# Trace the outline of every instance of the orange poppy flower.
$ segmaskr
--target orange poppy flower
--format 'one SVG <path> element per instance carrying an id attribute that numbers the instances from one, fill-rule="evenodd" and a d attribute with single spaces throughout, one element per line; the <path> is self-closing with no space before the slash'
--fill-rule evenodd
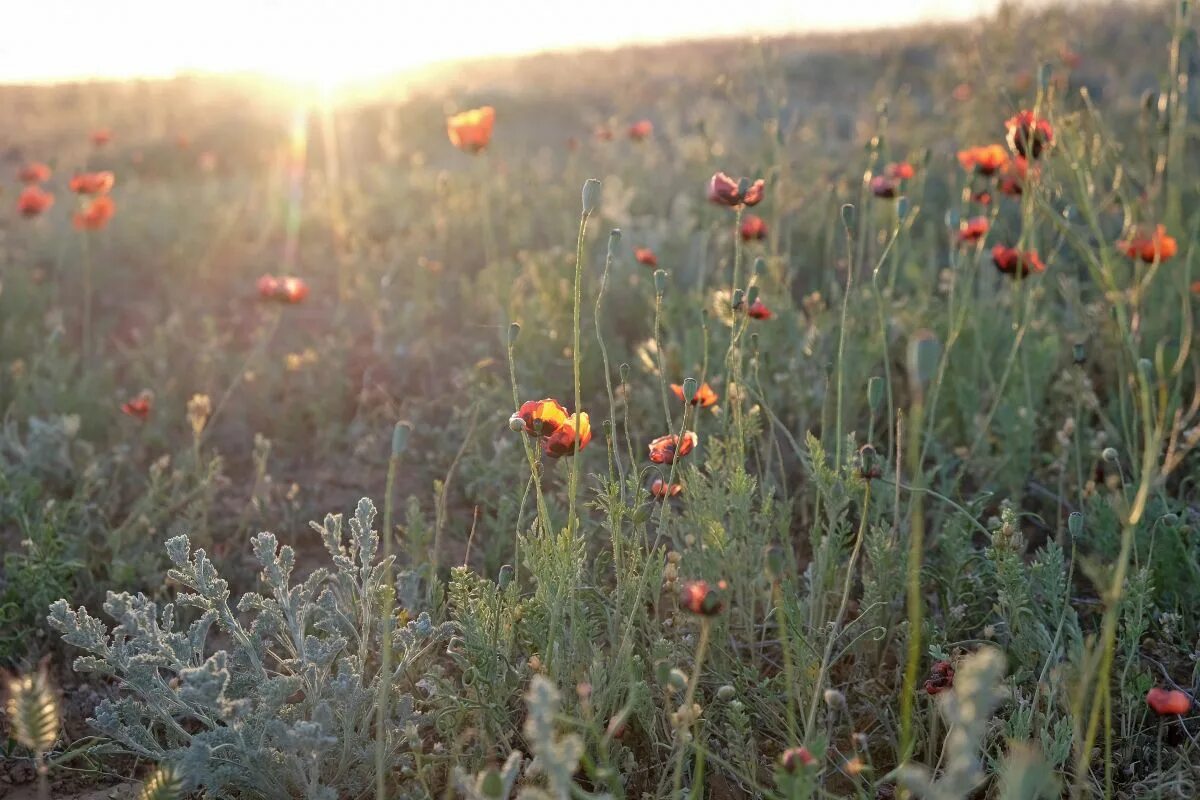
<path id="1" fill-rule="evenodd" d="M 788 748 L 780 755 L 780 764 L 784 771 L 794 774 L 804 768 L 810 767 L 816 763 L 816 759 L 806 747 L 802 746 Z"/>
<path id="2" fill-rule="evenodd" d="M 939 660 L 932 665 L 929 679 L 924 682 L 924 690 L 930 695 L 935 695 L 953 687 L 955 671 L 949 661 Z"/>
<path id="3" fill-rule="evenodd" d="M 962 243 L 974 243 L 985 237 L 991 224 L 986 216 L 977 216 L 968 219 L 962 224 L 958 233 L 958 240 Z"/>
<path id="4" fill-rule="evenodd" d="M 897 180 L 908 180 L 913 178 L 915 174 L 915 169 L 911 163 L 907 162 L 898 162 L 889 164 L 885 167 L 884 174 L 888 177 Z"/>
<path id="5" fill-rule="evenodd" d="M 677 434 L 669 434 L 653 440 L 649 445 L 649 460 L 656 464 L 671 463 L 689 454 L 698 443 L 698 437 L 696 433 L 691 431 L 684 431 L 682 442 Z"/>
<path id="6" fill-rule="evenodd" d="M 147 419 L 152 409 L 153 397 L 152 393 L 148 391 L 143 391 L 133 398 L 121 404 L 121 411 L 127 415 L 143 421 Z"/>
<path id="7" fill-rule="evenodd" d="M 261 299 L 277 301 L 288 304 L 297 304 L 305 300 L 309 293 L 309 287 L 303 279 L 290 276 L 283 276 L 277 277 L 267 274 L 259 278 L 256 285 Z"/>
<path id="8" fill-rule="evenodd" d="M 1043 151 L 1050 148 L 1054 141 L 1054 131 L 1049 121 L 1038 117 L 1030 110 L 1022 110 L 1006 121 L 1007 139 L 1010 148 L 1020 156 L 1037 160 Z"/>
<path id="9" fill-rule="evenodd" d="M 754 319 L 763 320 L 770 320 L 774 315 L 764 303 L 761 299 L 756 299 L 746 310 L 747 315 Z M 740 311 L 745 305 L 744 300 L 733 307 L 733 311 Z"/>
<path id="10" fill-rule="evenodd" d="M 638 141 L 642 141 L 650 137 L 653 133 L 653 123 L 649 120 L 644 119 L 636 122 L 631 125 L 628 131 L 628 135 L 631 140 Z"/>
<path id="11" fill-rule="evenodd" d="M 1018 249 L 997 244 L 992 248 L 992 255 L 995 265 L 1001 272 L 1015 277 L 1019 276 L 1024 277 L 1034 273 L 1041 273 L 1045 271 L 1046 267 L 1040 259 L 1036 250 L 1028 250 L 1023 253 Z"/>
<path id="12" fill-rule="evenodd" d="M 886 199 L 893 199 L 897 197 L 899 193 L 899 181 L 884 175 L 878 175 L 871 179 L 869 185 L 870 190 L 875 197 Z"/>
<path id="13" fill-rule="evenodd" d="M 35 185 L 31 185 L 24 188 L 18 197 L 17 204 L 17 210 L 23 217 L 35 217 L 46 211 L 53 206 L 54 198 L 52 194 Z"/>
<path id="14" fill-rule="evenodd" d="M 106 194 L 113 188 L 115 177 L 112 172 L 102 171 L 101 172 L 81 173 L 74 175 L 69 182 L 69 187 L 72 192 L 89 195 L 101 195 Z"/>
<path id="15" fill-rule="evenodd" d="M 1164 226 L 1160 224 L 1151 231 L 1147 225 L 1133 231 L 1128 239 L 1118 242 L 1118 248 L 1130 258 L 1139 259 L 1147 263 L 1158 261 L 1165 262 L 1177 254 L 1178 249 L 1176 240 L 1167 234 Z"/>
<path id="16" fill-rule="evenodd" d="M 650 492 L 655 498 L 662 499 L 668 497 L 673 497 L 679 495 L 683 489 L 682 485 L 678 483 L 672 483 L 668 485 L 662 478 L 656 478 L 652 483 L 650 487 Z"/>
<path id="17" fill-rule="evenodd" d="M 110 129 L 106 128 L 102 128 L 91 132 L 90 139 L 93 145 L 99 147 L 106 145 L 112 140 L 112 133 Z"/>
<path id="18" fill-rule="evenodd" d="M 566 419 L 552 434 L 545 438 L 543 447 L 545 455 L 552 458 L 574 455 L 578 450 L 582 450 L 590 443 L 592 436 L 589 417 L 586 412 L 579 412 Z"/>
<path id="19" fill-rule="evenodd" d="M 957 155 L 958 160 L 963 169 L 985 176 L 994 175 L 1008 163 L 1009 155 L 1001 145 L 994 144 L 992 145 L 972 147 L 959 151 Z"/>
<path id="20" fill-rule="evenodd" d="M 692 405 L 706 408 L 716 404 L 718 400 L 718 395 L 708 383 L 703 383 L 696 391 L 690 401 Z M 672 391 L 682 403 L 684 400 L 684 390 L 682 385 L 678 384 L 671 384 L 670 387 Z"/>
<path id="21" fill-rule="evenodd" d="M 740 228 L 740 235 L 743 241 L 758 240 L 762 240 L 766 238 L 768 234 L 768 229 L 764 220 L 759 216 L 752 214 L 746 214 Z"/>
<path id="22" fill-rule="evenodd" d="M 723 592 L 728 588 L 726 581 L 719 581 L 716 587 L 710 587 L 706 580 L 689 581 L 680 588 L 679 603 L 682 608 L 694 614 L 702 616 L 714 616 L 722 610 L 724 606 Z"/>
<path id="23" fill-rule="evenodd" d="M 658 260 L 656 255 L 652 249 L 647 247 L 640 247 L 634 249 L 635 260 L 639 263 L 652 268 L 658 266 Z"/>
<path id="24" fill-rule="evenodd" d="M 490 143 L 495 119 L 495 109 L 489 105 L 479 108 L 459 113 L 448 118 L 447 123 L 448 136 L 452 144 L 464 152 L 477 153 L 481 151 Z"/>
<path id="25" fill-rule="evenodd" d="M 73 225 L 78 230 L 89 230 L 93 231 L 103 229 L 115 214 L 115 203 L 109 195 L 102 195 L 89 201 L 80 212 L 76 212 L 73 217 Z"/>
<path id="26" fill-rule="evenodd" d="M 1146 701 L 1153 711 L 1160 716 L 1175 715 L 1181 715 L 1189 712 L 1192 705 L 1192 700 L 1185 692 L 1177 690 L 1167 690 L 1156 687 L 1149 690 L 1146 696 Z"/>
<path id="27" fill-rule="evenodd" d="M 32 162 L 22 167 L 18 172 L 18 180 L 26 184 L 36 184 L 41 183 L 47 180 L 51 177 L 51 170 L 48 165 L 40 162 Z"/>
<path id="28" fill-rule="evenodd" d="M 548 436 L 552 434 L 567 421 L 569 415 L 566 409 L 556 400 L 548 398 L 540 401 L 528 401 L 522 404 L 520 408 L 510 419 L 510 426 L 517 430 L 523 430 L 530 435 L 539 436 Z"/>
<path id="29" fill-rule="evenodd" d="M 740 207 L 757 205 L 762 199 L 764 194 L 765 182 L 762 178 L 751 183 L 743 195 L 740 189 L 740 181 L 732 178 L 722 172 L 717 172 L 711 177 L 707 192 L 707 196 L 710 202 L 735 208 Z"/>

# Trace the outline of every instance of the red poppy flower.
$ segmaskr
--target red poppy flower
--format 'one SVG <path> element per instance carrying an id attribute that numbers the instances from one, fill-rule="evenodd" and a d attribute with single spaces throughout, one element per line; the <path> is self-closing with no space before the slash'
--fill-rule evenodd
<path id="1" fill-rule="evenodd" d="M 1153 711 L 1160 716 L 1175 715 L 1181 715 L 1189 712 L 1192 705 L 1192 700 L 1186 693 L 1178 690 L 1167 690 L 1156 687 L 1149 690 L 1146 696 L 1146 701 Z"/>
<path id="2" fill-rule="evenodd" d="M 770 320 L 774 315 L 764 303 L 761 299 L 756 299 L 749 307 L 746 311 L 747 315 L 754 319 L 763 320 Z M 744 300 L 733 307 L 734 312 L 740 310 L 744 307 Z"/>
<path id="3" fill-rule="evenodd" d="M 976 216 L 966 220 L 961 226 L 958 235 L 959 242 L 966 243 L 974 243 L 985 237 L 991 224 L 986 216 Z"/>
<path id="4" fill-rule="evenodd" d="M 594 130 L 594 136 L 598 141 L 605 142 L 611 141 L 615 138 L 612 130 L 605 126 L 597 126 Z"/>
<path id="5" fill-rule="evenodd" d="M 586 412 L 580 412 L 566 419 L 552 434 L 545 438 L 543 448 L 546 455 L 553 458 L 572 455 L 586 447 L 592 439 L 589 416 Z"/>
<path id="6" fill-rule="evenodd" d="M 653 133 L 653 123 L 649 120 L 643 119 L 632 124 L 628 130 L 628 134 L 629 138 L 635 141 L 642 141 L 650 137 Z"/>
<path id="7" fill-rule="evenodd" d="M 982 190 L 972 194 L 971 200 L 976 203 L 982 205 L 990 205 L 992 198 L 990 192 Z"/>
<path id="8" fill-rule="evenodd" d="M 658 263 L 657 256 L 651 248 L 645 247 L 640 247 L 634 249 L 635 260 L 639 263 L 651 267 L 657 267 Z"/>
<path id="9" fill-rule="evenodd" d="M 481 151 L 489 144 L 492 134 L 496 112 L 490 105 L 466 111 L 449 117 L 447 121 L 448 136 L 452 144 L 464 152 L 477 153 Z"/>
<path id="10" fill-rule="evenodd" d="M 523 423 L 525 432 L 531 435 L 549 436 L 565 423 L 569 415 L 566 409 L 556 400 L 548 398 L 540 401 L 528 401 L 522 404 L 519 410 L 513 416 L 509 422 L 516 423 Z M 521 429 L 519 425 L 514 425 L 514 429 Z"/>
<path id="11" fill-rule="evenodd" d="M 73 225 L 78 230 L 89 230 L 93 231 L 103 229 L 115 214 L 115 203 L 109 195 L 102 195 L 89 201 L 80 212 L 76 212 L 73 217 Z"/>
<path id="12" fill-rule="evenodd" d="M 682 442 L 677 434 L 669 434 L 653 440 L 649 445 L 649 460 L 657 464 L 671 463 L 689 454 L 698 443 L 698 437 L 696 433 L 691 431 L 684 431 Z"/>
<path id="13" fill-rule="evenodd" d="M 288 304 L 297 304 L 305 300 L 309 293 L 309 287 L 303 279 L 289 276 L 276 277 L 268 274 L 259 278 L 256 285 L 261 299 L 277 301 Z"/>
<path id="14" fill-rule="evenodd" d="M 147 419 L 152 409 L 153 395 L 148 391 L 143 391 L 133 398 L 121 404 L 121 411 L 127 415 L 143 421 Z"/>
<path id="15" fill-rule="evenodd" d="M 780 758 L 780 765 L 787 772 L 793 774 L 804 768 L 810 767 L 816 763 L 816 760 L 809 750 L 803 746 L 789 748 L 784 751 Z"/>
<path id="16" fill-rule="evenodd" d="M 1054 131 L 1049 121 L 1038 117 L 1030 110 L 1022 110 L 1006 121 L 1007 139 L 1010 148 L 1019 155 L 1037 160 L 1044 150 L 1052 146 L 1054 141 Z"/>
<path id="17" fill-rule="evenodd" d="M 740 229 L 740 235 L 743 241 L 762 240 L 766 238 L 768 234 L 768 229 L 764 220 L 759 216 L 752 214 L 748 214 L 744 216 Z"/>
<path id="18" fill-rule="evenodd" d="M 953 687 L 955 671 L 949 661 L 939 660 L 932 665 L 929 679 L 924 682 L 924 690 L 930 695 L 935 695 Z"/>
<path id="19" fill-rule="evenodd" d="M 723 592 L 728 588 L 725 581 L 719 581 L 716 587 L 710 587 L 706 581 L 699 580 L 686 583 L 682 586 L 679 597 L 680 606 L 691 613 L 702 616 L 714 616 L 722 610 L 724 606 Z"/>
<path id="20" fill-rule="evenodd" d="M 718 400 L 718 395 L 708 383 L 703 383 L 696 391 L 690 401 L 692 405 L 706 408 L 716 404 Z M 682 403 L 684 400 L 684 393 L 683 386 L 679 384 L 671 384 L 670 387 L 672 391 Z"/>
<path id="21" fill-rule="evenodd" d="M 735 208 L 756 205 L 763 199 L 765 184 L 764 179 L 759 179 L 750 184 L 744 195 L 740 192 L 740 181 L 732 178 L 722 172 L 717 172 L 711 177 L 707 192 L 707 196 L 710 202 Z"/>
<path id="22" fill-rule="evenodd" d="M 102 171 L 101 172 L 79 173 L 73 176 L 69 183 L 69 187 L 72 192 L 89 195 L 103 195 L 108 193 L 114 185 L 115 177 L 112 172 Z"/>
<path id="23" fill-rule="evenodd" d="M 29 184 L 36 184 L 41 183 L 47 180 L 51 177 L 51 170 L 48 165 L 40 162 L 32 162 L 22 167 L 18 172 L 18 178 L 22 183 Z"/>
<path id="24" fill-rule="evenodd" d="M 890 163 L 885 167 L 884 174 L 888 177 L 897 180 L 908 180 L 913 178 L 915 174 L 915 169 L 911 163 L 907 162 Z"/>
<path id="25" fill-rule="evenodd" d="M 877 175 L 870 180 L 869 187 L 872 193 L 876 197 L 886 199 L 893 199 L 897 197 L 899 193 L 899 181 L 884 175 Z"/>
<path id="26" fill-rule="evenodd" d="M 1176 255 L 1178 249 L 1176 240 L 1167 234 L 1164 226 L 1160 224 L 1152 230 L 1147 226 L 1140 227 L 1132 232 L 1129 238 L 1118 243 L 1118 248 L 1131 258 L 1140 259 L 1148 264 L 1157 261 L 1165 262 Z"/>
<path id="27" fill-rule="evenodd" d="M 90 139 L 93 145 L 100 147 L 109 143 L 112 139 L 112 133 L 110 129 L 106 128 L 102 128 L 91 132 Z"/>
<path id="28" fill-rule="evenodd" d="M 1034 273 L 1041 273 L 1045 271 L 1046 267 L 1040 259 L 1036 250 L 1028 250 L 1023 253 L 1018 249 L 996 244 L 992 250 L 992 255 L 995 265 L 1001 272 L 1015 277 L 1019 276 L 1024 277 Z"/>
<path id="29" fill-rule="evenodd" d="M 662 478 L 656 478 L 652 483 L 650 487 L 651 494 L 656 498 L 660 499 L 679 495 L 683 489 L 682 485 L 678 483 L 672 483 L 668 485 Z"/>
<path id="30" fill-rule="evenodd" d="M 1010 157 L 1003 147 L 997 144 L 973 147 L 959 151 L 957 155 L 958 160 L 963 169 L 985 176 L 994 175 L 1008 163 Z"/>
<path id="31" fill-rule="evenodd" d="M 35 217 L 46 211 L 53 206 L 55 196 L 35 185 L 31 185 L 24 188 L 18 197 L 17 204 L 17 210 L 23 217 Z"/>
<path id="32" fill-rule="evenodd" d="M 1001 193 L 1011 196 L 1020 196 L 1023 192 L 1025 182 L 1028 176 L 1028 163 L 1026 159 L 1018 156 L 1004 165 L 1001 171 L 997 187 Z"/>

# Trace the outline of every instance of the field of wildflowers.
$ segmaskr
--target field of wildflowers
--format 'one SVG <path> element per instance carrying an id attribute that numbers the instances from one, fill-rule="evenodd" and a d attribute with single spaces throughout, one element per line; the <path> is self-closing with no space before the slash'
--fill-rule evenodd
<path id="1" fill-rule="evenodd" d="M 407 88 L 339 100 L 221 79 L 0 89 L 0 160 L 0 664 L 8 673 L 0 722 L 0 797 L 73 797 L 83 788 L 116 786 L 134 797 L 338 800 L 421 798 L 1194 798 L 1200 795 L 1200 455 L 1200 354 L 1195 347 L 1200 227 L 1196 18 L 1183 3 L 1002 10 L 970 26 L 820 38 L 705 42 L 469 65 Z"/>

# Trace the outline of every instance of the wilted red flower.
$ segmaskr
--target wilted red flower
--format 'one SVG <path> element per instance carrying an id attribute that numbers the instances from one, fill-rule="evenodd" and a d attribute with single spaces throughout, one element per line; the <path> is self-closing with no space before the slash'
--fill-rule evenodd
<path id="1" fill-rule="evenodd" d="M 1143 226 L 1133 231 L 1128 239 L 1118 242 L 1118 248 L 1130 258 L 1139 259 L 1147 263 L 1158 261 L 1165 262 L 1176 255 L 1178 249 L 1176 240 L 1167 234 L 1164 225 L 1159 224 L 1152 230 L 1147 226 Z"/>
<path id="2" fill-rule="evenodd" d="M 1018 249 L 997 244 L 992 248 L 992 255 L 995 265 L 1002 272 L 1014 276 L 1024 277 L 1034 273 L 1041 273 L 1045 271 L 1046 267 L 1040 259 L 1036 250 L 1028 250 L 1023 253 Z"/>
<path id="3" fill-rule="evenodd" d="M 945 660 L 938 660 L 932 665 L 929 679 L 924 682 L 924 690 L 930 695 L 935 695 L 953 687 L 955 671 L 950 662 Z"/>
<path id="4" fill-rule="evenodd" d="M 804 745 L 787 749 L 781 755 L 780 760 L 780 764 L 784 771 L 793 774 L 804 768 L 810 767 L 816 763 L 816 759 Z"/>
<path id="5" fill-rule="evenodd" d="M 135 397 L 121 404 L 121 411 L 127 415 L 143 421 L 147 419 L 152 409 L 153 398 L 153 394 L 147 390 L 140 393 Z"/>
<path id="6" fill-rule="evenodd" d="M 569 417 L 550 435 L 545 439 L 543 448 L 545 453 L 548 457 L 557 458 L 574 454 L 588 445 L 592 438 L 589 416 L 586 412 L 580 412 Z"/>
<path id="7" fill-rule="evenodd" d="M 649 445 L 649 459 L 654 463 L 660 464 L 671 463 L 689 454 L 698 443 L 698 437 L 696 433 L 691 431 L 684 431 L 682 442 L 677 434 L 669 434 L 653 440 Z"/>
<path id="8" fill-rule="evenodd" d="M 23 217 L 35 217 L 46 211 L 53 206 L 55 196 L 35 185 L 25 186 L 17 199 L 17 210 Z"/>
<path id="9" fill-rule="evenodd" d="M 716 404 L 718 400 L 718 395 L 707 382 L 700 385 L 694 394 L 690 401 L 692 405 L 706 408 Z M 682 403 L 684 400 L 684 390 L 682 385 L 678 384 L 671 384 L 670 387 L 672 391 Z"/>
<path id="10" fill-rule="evenodd" d="M 958 240 L 963 243 L 974 243 L 986 236 L 990 226 L 989 219 L 985 216 L 976 216 L 968 219 L 961 225 L 958 234 Z"/>
<path id="11" fill-rule="evenodd" d="M 763 199 L 765 184 L 763 178 L 750 183 L 743 196 L 740 190 L 740 181 L 732 178 L 722 172 L 717 172 L 711 177 L 707 192 L 707 196 L 710 202 L 731 207 L 755 206 Z"/>
<path id="12" fill-rule="evenodd" d="M 309 288 L 306 282 L 301 278 L 289 276 L 274 276 L 267 274 L 259 278 L 257 282 L 257 289 L 261 299 L 282 302 L 288 304 L 297 304 L 305 300 L 309 293 Z"/>
<path id="13" fill-rule="evenodd" d="M 1146 696 L 1146 702 L 1155 713 L 1161 716 L 1174 715 L 1181 715 L 1190 711 L 1192 704 L 1192 700 L 1185 692 L 1177 690 L 1168 690 L 1156 687 L 1149 690 Z"/>
<path id="14" fill-rule="evenodd" d="M 915 175 L 915 169 L 911 163 L 907 162 L 897 162 L 888 164 L 885 168 L 884 173 L 887 177 L 897 180 L 907 180 L 912 179 Z"/>
<path id="15" fill-rule="evenodd" d="M 682 485 L 678 483 L 672 483 L 668 485 L 662 478 L 656 478 L 652 483 L 650 487 L 650 491 L 653 496 L 660 499 L 679 495 L 683 489 Z"/>
<path id="16" fill-rule="evenodd" d="M 21 168 L 18 172 L 18 178 L 22 183 L 29 184 L 34 184 L 41 183 L 49 179 L 51 175 L 51 170 L 49 166 L 40 162 L 31 162 Z"/>
<path id="17" fill-rule="evenodd" d="M 650 137 L 653 133 L 653 123 L 645 118 L 634 123 L 629 127 L 628 132 L 629 138 L 635 141 L 641 141 Z"/>
<path id="18" fill-rule="evenodd" d="M 489 105 L 455 114 L 447 119 L 447 128 L 449 139 L 454 146 L 465 152 L 476 153 L 481 151 L 489 144 L 492 134 L 495 117 L 495 109 Z"/>
<path id="19" fill-rule="evenodd" d="M 69 185 L 71 191 L 79 194 L 94 195 L 101 195 L 106 194 L 113 188 L 115 177 L 112 172 L 102 171 L 100 172 L 78 173 L 71 178 Z"/>
<path id="20" fill-rule="evenodd" d="M 1019 155 L 1027 158 L 1038 159 L 1044 150 L 1052 146 L 1054 139 L 1053 128 L 1049 121 L 1038 117 L 1030 110 L 1022 110 L 1006 121 L 1007 139 L 1010 148 Z"/>
<path id="21" fill-rule="evenodd" d="M 528 401 L 522 404 L 520 408 L 509 421 L 516 431 L 521 429 L 519 423 L 523 423 L 523 430 L 530 435 L 548 436 L 555 432 L 560 426 L 566 422 L 569 415 L 566 409 L 556 400 L 549 398 L 538 401 Z"/>
<path id="22" fill-rule="evenodd" d="M 1003 147 L 997 144 L 992 145 L 971 147 L 958 152 L 957 157 L 960 164 L 964 169 L 981 175 L 988 176 L 994 175 L 1008 163 L 1010 157 Z"/>
<path id="23" fill-rule="evenodd" d="M 652 249 L 647 247 L 640 247 L 634 249 L 635 260 L 640 263 L 649 267 L 656 267 L 659 263 L 656 255 Z"/>
<path id="24" fill-rule="evenodd" d="M 681 587 L 679 598 L 680 606 L 691 613 L 702 616 L 714 616 L 722 610 L 724 606 L 723 592 L 727 589 L 727 583 L 723 580 L 718 582 L 717 587 L 710 587 L 706 581 L 697 580 L 688 582 Z"/>
<path id="25" fill-rule="evenodd" d="M 899 181 L 884 175 L 876 175 L 870 181 L 869 186 L 870 190 L 875 197 L 886 199 L 893 199 L 897 197 L 899 193 Z"/>
<path id="26" fill-rule="evenodd" d="M 763 302 L 761 299 L 756 299 L 746 310 L 747 315 L 754 319 L 763 320 L 770 320 L 774 315 Z M 742 301 L 732 307 L 734 311 L 740 311 L 746 304 Z"/>
<path id="27" fill-rule="evenodd" d="M 78 230 L 99 230 L 104 228 L 115 214 L 115 203 L 109 195 L 101 195 L 88 202 L 81 211 L 75 213 L 73 217 L 73 225 Z"/>
<path id="28" fill-rule="evenodd" d="M 98 147 L 108 144 L 112 139 L 112 133 L 110 129 L 106 128 L 102 128 L 96 130 L 91 133 L 90 138 L 92 144 Z"/>
<path id="29" fill-rule="evenodd" d="M 762 240 L 766 238 L 768 234 L 768 229 L 764 220 L 759 216 L 752 214 L 748 214 L 744 216 L 740 229 L 740 235 L 743 241 L 758 240 Z"/>

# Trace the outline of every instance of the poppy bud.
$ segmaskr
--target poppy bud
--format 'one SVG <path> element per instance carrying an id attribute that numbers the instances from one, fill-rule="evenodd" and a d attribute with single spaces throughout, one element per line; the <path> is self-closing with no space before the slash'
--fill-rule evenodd
<path id="1" fill-rule="evenodd" d="M 489 769 L 486 773 L 480 787 L 482 793 L 485 797 L 494 798 L 500 798 L 505 795 L 503 779 L 495 769 Z"/>
<path id="2" fill-rule="evenodd" d="M 864 444 L 859 451 L 859 463 L 860 474 L 863 478 L 868 480 L 882 477 L 882 469 L 878 462 L 876 449 L 870 444 Z"/>
<path id="3" fill-rule="evenodd" d="M 902 221 L 907 218 L 910 208 L 910 203 L 909 198 L 905 195 L 903 195 L 898 198 L 896 207 L 898 220 Z"/>
<path id="4" fill-rule="evenodd" d="M 610 229 L 608 249 L 610 253 L 614 251 L 621 241 L 622 233 L 619 228 Z"/>
<path id="5" fill-rule="evenodd" d="M 743 290 L 739 288 L 734 290 L 732 296 L 732 306 L 734 309 L 738 309 L 742 307 L 745 298 L 745 294 Z"/>
<path id="6" fill-rule="evenodd" d="M 393 458 L 397 458 L 406 450 L 409 436 L 412 427 L 410 423 L 402 421 L 396 423 L 394 427 L 391 446 L 391 454 Z"/>
<path id="7" fill-rule="evenodd" d="M 736 690 L 734 686 L 728 684 L 724 684 L 718 689 L 717 694 L 718 699 L 727 702 L 736 696 Z"/>
<path id="8" fill-rule="evenodd" d="M 915 389 L 922 390 L 927 386 L 934 376 L 940 356 L 940 344 L 935 334 L 926 328 L 917 332 L 909 342 L 908 353 L 908 370 L 910 381 Z"/>
<path id="9" fill-rule="evenodd" d="M 846 706 L 846 699 L 844 694 L 840 691 L 831 688 L 824 691 L 823 695 L 826 705 L 832 708 L 841 708 Z"/>
<path id="10" fill-rule="evenodd" d="M 753 352 L 757 353 L 758 349 L 758 332 L 751 332 L 749 339 L 750 347 Z"/>
<path id="11" fill-rule="evenodd" d="M 698 386 L 696 379 L 689 377 L 683 380 L 682 388 L 684 398 L 695 398 Z"/>
<path id="12" fill-rule="evenodd" d="M 582 208 L 584 217 L 589 216 L 596 211 L 599 205 L 601 189 L 602 184 L 598 179 L 590 178 L 585 181 L 582 191 Z"/>
<path id="13" fill-rule="evenodd" d="M 758 299 L 760 291 L 758 286 L 750 286 L 746 294 L 746 300 L 752 307 Z"/>
<path id="14" fill-rule="evenodd" d="M 789 773 L 795 773 L 804 768 L 811 766 L 815 763 L 815 759 L 805 746 L 789 748 L 781 755 L 780 762 L 782 769 Z"/>
<path id="15" fill-rule="evenodd" d="M 868 400 L 869 406 L 872 411 L 877 411 L 883 399 L 884 393 L 884 387 L 883 378 L 876 376 L 869 378 L 867 389 Z"/>
<path id="16" fill-rule="evenodd" d="M 1101 454 L 1103 459 L 1110 463 L 1115 463 L 1119 460 L 1119 455 L 1116 449 L 1111 447 L 1106 447 Z"/>
<path id="17" fill-rule="evenodd" d="M 526 424 L 519 414 L 514 413 L 510 418 L 508 422 L 508 427 L 514 432 L 520 432 L 526 430 Z"/>
<path id="18" fill-rule="evenodd" d="M 669 671 L 667 678 L 667 683 L 670 688 L 677 691 L 682 691 L 686 689 L 688 684 L 688 677 L 683 671 L 677 668 L 674 668 Z"/>
<path id="19" fill-rule="evenodd" d="M 661 296 L 665 291 L 667 279 L 667 273 L 661 269 L 657 269 L 654 274 L 654 281 L 656 293 Z"/>
<path id="20" fill-rule="evenodd" d="M 1081 535 L 1083 531 L 1084 519 L 1084 515 L 1080 512 L 1076 511 L 1071 513 L 1068 517 L 1067 523 L 1069 533 L 1073 539 L 1078 539 Z"/>
<path id="21" fill-rule="evenodd" d="M 497 579 L 497 585 L 502 590 L 510 585 L 515 575 L 515 570 L 512 565 L 506 564 L 500 568 Z"/>
<path id="22" fill-rule="evenodd" d="M 1160 518 L 1164 525 L 1171 526 L 1173 527 L 1179 523 L 1179 518 L 1177 514 L 1173 513 L 1167 513 Z"/>
<path id="23" fill-rule="evenodd" d="M 759 277 L 764 275 L 766 267 L 765 259 L 759 257 L 754 260 L 754 274 Z"/>
<path id="24" fill-rule="evenodd" d="M 1153 372 L 1153 364 L 1148 358 L 1140 358 L 1138 361 L 1138 366 L 1139 370 L 1148 382 L 1152 378 Z"/>
<path id="25" fill-rule="evenodd" d="M 1086 352 L 1084 343 L 1080 342 L 1073 345 L 1073 360 L 1076 365 L 1083 365 L 1086 361 Z"/>
<path id="26" fill-rule="evenodd" d="M 520 323 L 514 322 L 510 324 L 508 334 L 508 342 L 510 345 L 515 344 L 519 336 L 521 329 Z"/>
<path id="27" fill-rule="evenodd" d="M 848 203 L 841 206 L 840 213 L 842 222 L 845 228 L 849 230 L 854 230 L 855 224 L 855 214 L 856 210 L 854 205 Z"/>
<path id="28" fill-rule="evenodd" d="M 619 366 L 619 372 L 621 383 L 627 383 L 630 375 L 630 365 L 627 363 L 621 363 Z"/>
<path id="29" fill-rule="evenodd" d="M 710 587 L 706 581 L 700 580 L 689 582 L 682 587 L 679 598 L 680 605 L 686 610 L 694 614 L 702 616 L 716 616 L 724 607 L 722 592 L 726 587 L 724 580 L 719 582 L 716 587 Z"/>

